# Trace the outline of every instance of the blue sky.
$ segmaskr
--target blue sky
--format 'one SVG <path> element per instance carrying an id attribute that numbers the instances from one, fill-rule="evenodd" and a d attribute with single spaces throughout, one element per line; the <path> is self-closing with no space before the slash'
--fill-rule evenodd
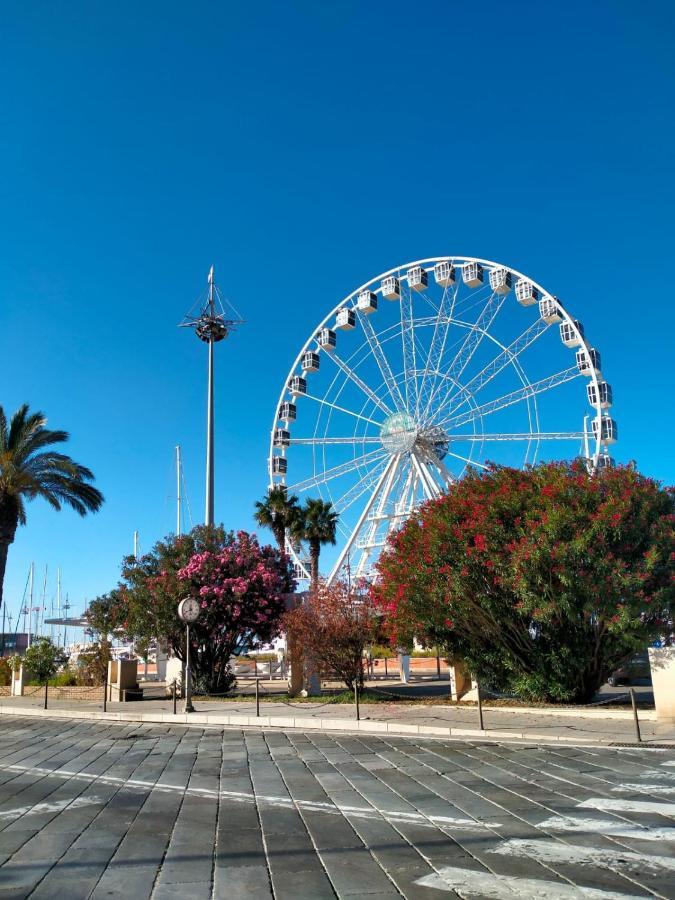
<path id="1" fill-rule="evenodd" d="M 486 2 L 184 3 L 7 2 L 0 8 L 0 402 L 10 412 L 24 401 L 48 414 L 51 426 L 70 430 L 72 455 L 93 469 L 108 501 L 99 515 L 84 520 L 34 503 L 10 553 L 5 596 L 16 612 L 30 561 L 49 566 L 49 597 L 57 565 L 74 608 L 115 584 L 121 556 L 131 550 L 134 528 L 144 549 L 173 528 L 173 447 L 182 444 L 192 517 L 198 522 L 203 508 L 205 348 L 176 325 L 201 291 L 213 262 L 218 282 L 247 320 L 241 331 L 217 349 L 217 515 L 227 526 L 252 528 L 252 504 L 265 490 L 269 430 L 279 391 L 293 359 L 318 322 L 340 298 L 377 273 L 416 258 L 448 254 L 487 257 L 524 271 L 564 299 L 603 354 L 603 371 L 613 386 L 621 439 L 613 454 L 664 481 L 673 482 L 672 355 L 673 95 L 675 91 L 672 8 L 667 2 Z"/>

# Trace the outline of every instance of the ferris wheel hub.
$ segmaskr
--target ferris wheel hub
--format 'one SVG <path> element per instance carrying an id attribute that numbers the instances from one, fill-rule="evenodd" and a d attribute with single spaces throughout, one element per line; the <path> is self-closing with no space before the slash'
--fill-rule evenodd
<path id="1" fill-rule="evenodd" d="M 417 424 L 411 415 L 406 412 L 398 412 L 389 416 L 382 425 L 380 432 L 380 438 L 385 449 L 392 454 L 410 452 L 415 445 L 419 432 Z"/>

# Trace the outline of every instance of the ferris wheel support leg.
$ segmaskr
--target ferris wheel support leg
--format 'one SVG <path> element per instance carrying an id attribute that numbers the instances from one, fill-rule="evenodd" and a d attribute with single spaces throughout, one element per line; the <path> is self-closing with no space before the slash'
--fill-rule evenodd
<path id="1" fill-rule="evenodd" d="M 375 519 L 371 524 L 367 540 L 358 563 L 356 571 L 356 577 L 362 577 L 365 572 L 366 565 L 371 554 L 376 540 L 379 527 L 379 523 L 382 519 L 388 501 L 392 491 L 397 473 L 399 469 L 400 456 L 396 455 L 397 465 L 392 468 L 382 490 L 375 514 Z"/>
<path id="2" fill-rule="evenodd" d="M 440 491 L 433 478 L 428 471 L 425 464 L 421 462 L 414 452 L 411 456 L 413 465 L 416 470 L 424 492 L 428 499 L 434 499 L 440 495 Z"/>
<path id="3" fill-rule="evenodd" d="M 328 578 L 327 582 L 329 586 L 335 582 L 363 524 L 371 510 L 389 473 L 397 467 L 399 457 L 395 454 L 387 464 L 376 484 L 375 488 L 363 510 L 350 536 L 338 558 Z"/>

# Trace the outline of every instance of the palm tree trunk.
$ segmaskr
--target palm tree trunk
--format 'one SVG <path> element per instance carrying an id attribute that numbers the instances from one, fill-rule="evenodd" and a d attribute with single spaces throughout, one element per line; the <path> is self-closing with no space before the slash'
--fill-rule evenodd
<path id="1" fill-rule="evenodd" d="M 319 579 L 319 562 L 321 546 L 319 540 L 310 540 L 309 544 L 310 556 L 310 572 L 311 586 L 312 590 L 317 590 Z"/>
<path id="2" fill-rule="evenodd" d="M 0 541 L 0 610 L 3 602 L 3 588 L 9 545 L 9 541 Z"/>

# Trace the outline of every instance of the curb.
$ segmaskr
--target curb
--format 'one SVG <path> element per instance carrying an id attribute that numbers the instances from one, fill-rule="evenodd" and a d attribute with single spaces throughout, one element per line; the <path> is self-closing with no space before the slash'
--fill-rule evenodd
<path id="1" fill-rule="evenodd" d="M 578 737 L 547 735 L 525 732 L 514 732 L 433 726 L 346 719 L 327 719 L 275 716 L 255 716 L 184 713 L 157 713 L 109 712 L 82 710 L 37 709 L 0 706 L 0 716 L 13 716 L 39 718 L 88 720 L 104 722 L 130 722 L 142 724 L 174 724 L 191 727 L 226 727 L 335 732 L 361 734 L 384 734 L 400 736 L 416 736 L 428 738 L 462 740 L 479 738 L 485 740 L 502 741 L 506 740 L 571 745 L 611 745 L 617 743 L 615 738 Z"/>

